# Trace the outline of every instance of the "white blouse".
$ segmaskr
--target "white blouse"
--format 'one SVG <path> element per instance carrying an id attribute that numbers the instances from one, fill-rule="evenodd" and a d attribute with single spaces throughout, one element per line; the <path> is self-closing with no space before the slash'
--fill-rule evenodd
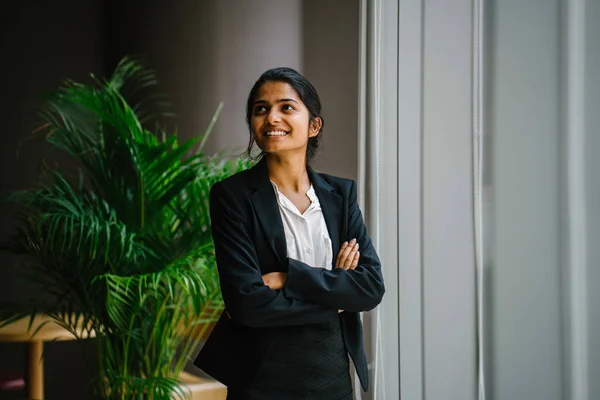
<path id="1" fill-rule="evenodd" d="M 284 195 L 279 191 L 277 185 L 271 181 L 277 198 L 284 229 L 287 246 L 287 257 L 295 259 L 313 267 L 331 269 L 333 260 L 332 245 L 320 204 L 312 185 L 306 193 L 307 197 L 311 200 L 311 204 L 302 215 L 295 205 Z"/>

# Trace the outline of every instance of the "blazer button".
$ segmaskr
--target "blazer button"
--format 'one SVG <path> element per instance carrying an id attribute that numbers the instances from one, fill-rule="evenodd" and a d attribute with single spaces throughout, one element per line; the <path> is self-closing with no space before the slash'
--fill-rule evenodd
<path id="1" fill-rule="evenodd" d="M 306 252 L 310 254 L 311 253 L 311 249 L 310 248 L 306 248 Z"/>

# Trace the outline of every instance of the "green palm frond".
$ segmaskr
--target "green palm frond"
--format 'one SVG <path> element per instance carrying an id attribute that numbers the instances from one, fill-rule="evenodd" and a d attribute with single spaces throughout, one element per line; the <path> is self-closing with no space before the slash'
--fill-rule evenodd
<path id="1" fill-rule="evenodd" d="M 204 273 L 200 270 L 187 265 L 183 266 L 174 264 L 160 271 L 132 276 L 122 276 L 107 274 L 96 278 L 105 282 L 107 295 L 107 310 L 114 323 L 121 329 L 126 329 L 130 321 L 131 313 L 157 305 L 157 299 L 167 299 L 171 302 L 181 301 L 193 306 L 184 311 L 198 315 L 202 310 L 202 306 L 208 301 L 211 291 L 215 289 L 206 285 Z"/>
<path id="2" fill-rule="evenodd" d="M 41 131 L 52 148 L 69 156 L 77 169 L 47 167 L 36 187 L 12 193 L 7 200 L 20 205 L 15 236 L 7 249 L 23 256 L 21 268 L 29 281 L 36 285 L 50 302 L 34 298 L 26 307 L 20 305 L 0 315 L 0 323 L 6 324 L 28 313 L 42 312 L 79 338 L 95 333 L 97 338 L 98 362 L 97 391 L 101 396 L 123 400 L 136 398 L 166 399 L 185 395 L 177 379 L 199 340 L 194 327 L 218 319 L 222 306 L 210 227 L 208 196 L 213 184 L 251 165 L 248 160 L 220 155 L 209 156 L 200 153 L 221 107 L 217 111 L 205 135 L 180 143 L 177 134 L 154 133 L 144 127 L 150 114 L 144 112 L 144 104 L 156 98 L 148 91 L 157 83 L 155 73 L 143 67 L 136 59 L 126 58 L 120 63 L 110 78 L 105 81 L 95 78 L 92 85 L 69 81 L 49 96 L 41 114 L 44 122 Z"/>

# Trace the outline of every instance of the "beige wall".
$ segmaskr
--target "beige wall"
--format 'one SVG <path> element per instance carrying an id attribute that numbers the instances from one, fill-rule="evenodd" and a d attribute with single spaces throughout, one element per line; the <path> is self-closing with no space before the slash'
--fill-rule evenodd
<path id="1" fill-rule="evenodd" d="M 358 111 L 359 59 L 359 0 L 342 1 L 338 0 L 303 0 L 303 73 L 316 87 L 321 98 L 325 123 L 323 145 L 314 165 L 316 169 L 335 175 L 356 179 L 358 168 Z"/>
<path id="2" fill-rule="evenodd" d="M 165 91 L 168 100 L 172 102 L 179 119 L 168 124 L 171 129 L 177 126 L 182 137 L 187 138 L 204 133 L 220 101 L 224 101 L 224 107 L 207 144 L 206 153 L 212 153 L 228 149 L 241 153 L 248 144 L 248 132 L 245 122 L 245 101 L 252 86 L 263 71 L 276 66 L 287 66 L 298 69 L 302 67 L 302 9 L 300 0 L 266 0 L 256 1 L 234 0 L 181 0 L 176 2 L 132 0 L 130 10 L 115 2 L 114 10 L 118 20 L 114 27 L 124 37 L 113 39 L 114 44 L 108 51 L 112 56 L 114 62 L 124 54 L 138 53 L 147 54 L 151 65 L 157 69 L 161 82 L 161 90 Z"/>
<path id="3" fill-rule="evenodd" d="M 189 137 L 204 133 L 220 100 L 226 104 L 205 149 L 209 153 L 230 149 L 242 152 L 247 144 L 248 136 L 245 120 L 245 102 L 252 85 L 262 72 L 275 66 L 287 66 L 297 69 L 313 82 L 320 94 L 326 123 L 323 144 L 315 163 L 317 169 L 333 174 L 353 178 L 357 176 L 358 69 L 358 44 L 359 0 L 344 1 L 342 7 L 340 0 L 263 0 L 259 1 L 229 0 L 180 1 L 164 7 L 165 2 L 136 0 L 142 7 L 123 8 L 120 4 L 114 11 L 119 20 L 115 27 L 118 32 L 108 52 L 112 54 L 113 63 L 123 54 L 139 53 L 148 54 L 151 65 L 158 70 L 162 88 L 179 116 L 170 126 L 177 125 L 182 136 Z"/>

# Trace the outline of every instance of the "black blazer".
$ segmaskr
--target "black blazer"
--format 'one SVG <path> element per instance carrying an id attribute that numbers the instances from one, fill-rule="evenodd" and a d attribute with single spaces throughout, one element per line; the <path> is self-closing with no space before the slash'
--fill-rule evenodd
<path id="1" fill-rule="evenodd" d="M 354 270 L 313 268 L 299 261 L 287 257 L 286 241 L 276 196 L 269 178 L 266 162 L 262 161 L 252 168 L 239 173 L 214 185 L 210 194 L 210 209 L 217 264 L 222 294 L 226 309 L 195 361 L 196 365 L 227 386 L 245 384 L 258 372 L 261 363 L 278 336 L 295 327 L 331 322 L 335 318 L 340 318 L 346 347 L 356 369 L 364 391 L 368 389 L 368 372 L 359 312 L 373 309 L 379 304 L 385 291 L 379 260 L 366 229 L 357 201 L 356 185 L 354 181 L 317 173 L 309 168 L 308 174 L 319 199 L 333 247 L 334 263 L 342 243 L 356 238 L 359 244 L 360 258 L 358 267 Z M 287 280 L 283 290 L 273 290 L 264 285 L 261 275 L 275 271 L 288 272 Z M 338 315 L 338 309 L 345 310 Z"/>

